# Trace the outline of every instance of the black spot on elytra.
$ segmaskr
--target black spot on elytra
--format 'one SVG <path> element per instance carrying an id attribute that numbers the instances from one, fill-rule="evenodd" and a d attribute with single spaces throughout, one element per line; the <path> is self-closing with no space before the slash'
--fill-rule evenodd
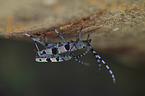
<path id="1" fill-rule="evenodd" d="M 39 61 L 42 61 L 40 58 Z"/>
<path id="2" fill-rule="evenodd" d="M 43 54 L 46 54 L 45 50 L 44 52 L 43 50 Z"/>
<path id="3" fill-rule="evenodd" d="M 49 62 L 51 62 L 50 58 L 45 59 Z"/>
<path id="4" fill-rule="evenodd" d="M 92 53 L 93 51 L 95 50 L 91 48 Z"/>
<path id="5" fill-rule="evenodd" d="M 40 33 L 36 33 L 35 35 L 40 36 L 41 34 Z"/>
<path id="6" fill-rule="evenodd" d="M 64 58 L 61 58 L 63 60 L 64 62 Z M 62 56 L 64 57 L 64 55 Z"/>
<path id="7" fill-rule="evenodd" d="M 52 54 L 57 54 L 58 53 L 58 49 L 56 48 L 52 48 Z"/>
<path id="8" fill-rule="evenodd" d="M 56 60 L 59 61 L 59 57 L 57 57 Z"/>
<path id="9" fill-rule="evenodd" d="M 70 49 L 70 43 L 69 42 L 65 45 L 65 49 L 68 50 Z"/>
<path id="10" fill-rule="evenodd" d="M 34 37 L 30 35 L 31 39 L 32 38 Z"/>
<path id="11" fill-rule="evenodd" d="M 59 47 L 62 46 L 62 45 L 59 41 L 58 44 Z"/>

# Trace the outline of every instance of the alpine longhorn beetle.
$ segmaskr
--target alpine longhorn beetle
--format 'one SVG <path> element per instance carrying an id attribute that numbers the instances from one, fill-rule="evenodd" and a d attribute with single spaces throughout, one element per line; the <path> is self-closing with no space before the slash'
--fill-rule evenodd
<path id="1" fill-rule="evenodd" d="M 60 35 L 60 34 L 56 29 L 55 31 L 64 41 L 65 42 L 60 42 L 48 44 L 46 44 L 42 41 L 41 41 L 26 33 L 22 34 L 28 36 L 35 42 L 36 49 L 37 47 L 37 51 L 38 57 L 37 55 L 35 60 L 38 62 L 60 62 L 69 60 L 73 58 L 79 63 L 86 65 L 90 65 L 87 63 L 83 62 L 77 59 L 87 54 L 89 50 L 93 53 L 95 58 L 98 63 L 99 70 L 101 70 L 101 63 L 103 63 L 108 70 L 112 78 L 114 84 L 115 82 L 116 84 L 116 80 L 114 75 L 111 69 L 110 68 L 105 62 L 96 52 L 91 46 L 90 44 L 91 40 L 90 38 L 89 40 L 89 36 L 91 35 L 88 34 L 87 40 L 80 40 L 82 28 L 83 28 L 82 26 L 80 30 L 79 37 L 75 39 L 77 40 L 75 41 L 71 41 L 73 40 L 67 41 Z M 88 47 L 87 51 L 80 55 L 75 56 L 73 52 L 73 51 L 84 48 L 87 47 Z M 39 50 L 39 48 L 36 42 L 40 43 L 44 48 L 43 50 Z M 62 55 L 62 53 L 66 53 L 66 54 Z M 67 53 L 65 52 L 69 52 Z"/>

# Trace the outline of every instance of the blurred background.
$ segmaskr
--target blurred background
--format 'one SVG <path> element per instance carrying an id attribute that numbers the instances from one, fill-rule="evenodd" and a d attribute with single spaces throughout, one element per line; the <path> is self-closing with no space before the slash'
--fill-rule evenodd
<path id="1" fill-rule="evenodd" d="M 0 96 L 56 96 L 60 95 L 77 96 L 123 96 L 136 96 L 144 94 L 145 84 L 145 46 L 144 42 L 145 38 L 145 0 L 127 0 L 129 1 L 121 0 L 30 0 L 0 0 L 0 68 Z M 103 65 L 101 72 L 98 72 L 97 62 L 90 51 L 87 55 L 80 59 L 81 60 L 90 64 L 90 66 L 85 66 L 78 63 L 73 59 L 65 62 L 57 63 L 39 63 L 35 62 L 36 50 L 34 43 L 29 37 L 22 37 L 18 39 L 8 37 L 14 34 L 20 34 L 24 32 L 34 32 L 34 30 L 44 28 L 48 28 L 59 25 L 72 20 L 77 20 L 83 17 L 88 16 L 92 14 L 100 11 L 101 10 L 107 10 L 99 18 L 92 18 L 98 22 L 94 25 L 102 28 L 99 30 L 90 31 L 87 33 L 82 34 L 81 39 L 86 39 L 89 32 L 92 40 L 91 45 L 98 53 L 107 63 L 113 71 L 115 75 L 117 82 L 116 84 L 113 84 L 111 77 L 105 67 Z M 62 35 L 69 40 L 75 40 L 77 35 L 73 36 L 75 32 L 70 35 Z M 63 41 L 58 37 L 54 36 L 48 43 L 56 41 L 57 42 Z M 76 52 L 77 53 L 82 53 L 87 49 L 83 49 Z"/>

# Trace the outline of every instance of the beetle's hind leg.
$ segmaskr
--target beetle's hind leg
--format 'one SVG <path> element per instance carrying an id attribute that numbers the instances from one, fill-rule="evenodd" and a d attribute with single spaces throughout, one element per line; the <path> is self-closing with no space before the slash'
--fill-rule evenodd
<path id="1" fill-rule="evenodd" d="M 64 41 L 65 42 L 67 41 L 61 36 L 59 32 L 55 29 L 55 31 Z"/>

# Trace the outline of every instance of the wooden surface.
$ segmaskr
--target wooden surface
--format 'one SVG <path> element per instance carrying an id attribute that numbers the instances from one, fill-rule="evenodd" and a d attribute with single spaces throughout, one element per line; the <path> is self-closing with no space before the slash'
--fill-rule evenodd
<path id="1" fill-rule="evenodd" d="M 81 0 L 30 0 L 32 1 L 26 0 L 20 2 L 17 0 L 10 1 L 6 0 L 4 1 L 0 1 L 0 13 L 1 11 L 0 18 L 0 38 L 11 38 L 19 40 L 23 39 L 32 40 L 27 37 L 22 35 L 22 33 L 28 33 L 32 35 L 37 38 L 43 39 L 45 42 L 45 38 L 47 38 L 47 43 L 58 42 L 61 40 L 54 31 L 56 28 L 66 40 L 71 40 L 71 39 L 75 40 L 80 30 L 81 26 L 84 26 L 82 33 L 82 39 L 86 39 L 88 32 L 91 36 L 92 41 L 91 43 L 93 47 L 97 49 L 110 54 L 114 53 L 116 58 L 126 65 L 132 67 L 140 66 L 144 66 L 143 62 L 145 62 L 145 43 L 144 45 L 145 37 L 145 27 L 144 29 L 145 23 L 145 4 L 144 0 L 127 0 L 129 1 L 121 0 Z"/>

